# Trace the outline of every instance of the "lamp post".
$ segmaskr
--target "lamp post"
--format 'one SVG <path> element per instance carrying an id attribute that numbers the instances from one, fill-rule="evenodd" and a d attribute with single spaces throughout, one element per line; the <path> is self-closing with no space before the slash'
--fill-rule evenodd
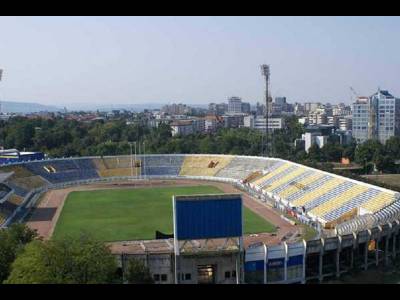
<path id="1" fill-rule="evenodd" d="M 132 142 L 129 142 L 130 147 L 130 151 L 131 165 L 131 180 L 133 180 L 133 159 L 132 146 Z"/>

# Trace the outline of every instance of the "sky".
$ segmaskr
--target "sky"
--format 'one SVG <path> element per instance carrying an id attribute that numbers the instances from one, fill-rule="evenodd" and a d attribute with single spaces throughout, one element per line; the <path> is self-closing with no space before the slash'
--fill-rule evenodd
<path id="1" fill-rule="evenodd" d="M 289 102 L 310 102 L 351 103 L 350 85 L 360 95 L 370 95 L 379 88 L 388 90 L 395 96 L 400 96 L 400 17 L 395 17 L 94 17 L 0 17 L 0 68 L 4 69 L 3 78 L 0 84 L 0 99 L 5 100 L 64 106 L 72 103 L 119 104 L 171 103 L 203 104 L 226 101 L 231 96 L 238 96 L 251 103 L 263 100 L 264 84 L 260 69 L 260 64 L 269 64 L 271 69 L 271 96 L 286 96 Z"/>

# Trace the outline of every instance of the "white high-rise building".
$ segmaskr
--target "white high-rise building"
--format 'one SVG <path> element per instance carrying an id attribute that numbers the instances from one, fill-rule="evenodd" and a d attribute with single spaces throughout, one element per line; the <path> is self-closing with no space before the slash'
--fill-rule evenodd
<path id="1" fill-rule="evenodd" d="M 392 136 L 400 135 L 400 99 L 393 96 L 387 91 L 381 90 L 377 90 L 379 91 L 368 98 L 364 97 L 359 97 L 353 105 L 352 133 L 357 142 L 363 142 L 369 139 L 377 139 L 383 144 Z"/>
<path id="2" fill-rule="evenodd" d="M 228 99 L 228 112 L 229 114 L 233 114 L 242 113 L 242 102 L 241 98 L 237 97 L 232 97 Z"/>

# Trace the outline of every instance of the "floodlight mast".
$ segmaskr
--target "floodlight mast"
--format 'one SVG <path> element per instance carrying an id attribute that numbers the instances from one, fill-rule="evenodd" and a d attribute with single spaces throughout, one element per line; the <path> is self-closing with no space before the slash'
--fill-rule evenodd
<path id="1" fill-rule="evenodd" d="M 269 157 L 269 132 L 268 128 L 269 122 L 268 122 L 270 111 L 270 101 L 269 92 L 270 72 L 270 66 L 266 64 L 262 64 L 264 65 L 261 65 L 261 72 L 265 79 L 265 101 L 266 105 L 265 112 L 266 125 L 265 132 L 265 156 Z"/>

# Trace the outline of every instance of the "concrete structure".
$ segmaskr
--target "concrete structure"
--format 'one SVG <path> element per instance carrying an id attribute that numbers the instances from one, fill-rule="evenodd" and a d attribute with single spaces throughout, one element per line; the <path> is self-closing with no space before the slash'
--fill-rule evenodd
<path id="1" fill-rule="evenodd" d="M 327 119 L 327 123 L 328 125 L 332 125 L 338 128 L 339 126 L 339 117 L 337 116 L 328 116 Z"/>
<path id="2" fill-rule="evenodd" d="M 297 116 L 304 116 L 305 114 L 305 108 L 303 104 L 299 103 L 296 102 L 294 105 L 294 114 Z"/>
<path id="3" fill-rule="evenodd" d="M 243 254 L 243 211 L 242 196 L 238 194 L 211 194 L 203 195 L 173 196 L 174 260 L 175 283 L 241 283 L 243 276 L 242 260 Z"/>
<path id="4" fill-rule="evenodd" d="M 228 99 L 228 113 L 231 114 L 238 114 L 242 113 L 242 102 L 241 98 L 237 97 L 232 97 Z"/>
<path id="5" fill-rule="evenodd" d="M 307 102 L 305 103 L 304 104 L 304 112 L 307 114 L 311 112 L 317 111 L 315 110 L 322 105 L 320 104 L 322 103 L 315 103 Z"/>
<path id="6" fill-rule="evenodd" d="M 283 246 L 267 246 L 261 245 L 253 248 L 249 248 L 246 252 L 245 264 L 245 283 L 292 283 L 321 282 L 325 280 L 338 278 L 343 274 L 347 273 L 352 270 L 366 270 L 372 266 L 385 265 L 389 265 L 392 259 L 396 258 L 400 253 L 400 245 L 399 222 L 395 221 L 372 229 L 345 235 L 340 235 L 330 238 L 318 239 L 292 245 L 284 243 Z M 273 272 L 268 272 L 268 267 L 274 262 L 280 262 Z M 271 274 L 275 276 L 267 276 Z"/>
<path id="7" fill-rule="evenodd" d="M 327 142 L 327 136 L 323 136 L 318 133 L 308 132 L 306 132 L 306 133 L 302 135 L 302 138 L 305 142 L 305 151 L 308 153 L 310 147 L 315 144 L 320 148 L 322 148 Z"/>
<path id="8" fill-rule="evenodd" d="M 222 118 L 218 116 L 206 116 L 204 119 L 204 128 L 205 132 L 210 133 L 217 131 L 218 129 L 219 128 L 223 126 L 223 118 Z"/>
<path id="9" fill-rule="evenodd" d="M 257 116 L 256 117 L 252 115 L 249 115 L 244 117 L 243 123 L 243 127 L 253 128 L 265 132 L 266 128 L 266 118 Z M 284 128 L 284 119 L 279 117 L 275 117 L 277 118 L 268 118 L 268 130 L 273 131 L 275 130 Z"/>
<path id="10" fill-rule="evenodd" d="M 243 126 L 245 114 L 235 114 L 233 115 L 223 115 L 222 118 L 223 122 L 223 126 L 226 128 L 238 128 L 241 126 Z"/>
<path id="11" fill-rule="evenodd" d="M 311 125 L 318 124 L 316 125 L 323 124 L 328 124 L 328 119 L 326 114 L 324 113 L 318 112 L 308 113 L 308 120 L 310 125 Z"/>
<path id="12" fill-rule="evenodd" d="M 226 113 L 227 113 L 228 109 L 228 104 L 224 103 L 220 103 L 218 104 L 214 103 L 210 103 L 209 106 L 208 111 L 209 109 L 209 113 L 215 115 L 220 116 Z"/>
<path id="13" fill-rule="evenodd" d="M 176 121 L 170 124 L 172 131 L 172 136 L 176 136 L 180 135 L 183 136 L 188 135 L 194 133 L 193 123 L 192 120 L 184 120 L 180 121 Z"/>
<path id="14" fill-rule="evenodd" d="M 330 237 L 292 243 L 284 242 L 280 245 L 265 245 L 261 243 L 251 245 L 245 250 L 244 259 L 244 277 L 243 282 L 248 283 L 270 284 L 279 283 L 304 283 L 321 282 L 331 279 L 336 279 L 353 270 L 363 271 L 381 265 L 386 266 L 390 265 L 392 260 L 400 255 L 400 224 L 397 220 L 380 226 L 374 227 L 368 230 Z M 173 239 L 163 240 L 135 241 L 115 243 L 111 244 L 111 250 L 116 257 L 121 268 L 125 266 L 130 258 L 140 259 L 148 266 L 155 281 L 160 284 L 174 283 L 174 262 Z M 182 270 L 180 274 L 181 284 L 198 283 L 204 269 L 199 270 L 198 266 L 218 265 L 214 279 L 216 283 L 236 283 L 236 272 L 235 255 L 227 253 L 210 253 L 202 258 L 191 256 L 187 256 L 182 264 Z"/>
<path id="15" fill-rule="evenodd" d="M 347 105 L 346 105 L 343 103 L 339 103 L 338 105 L 334 105 L 332 108 L 332 115 L 335 116 L 347 116 L 351 115 L 352 111 L 351 110 L 351 106 Z"/>
<path id="16" fill-rule="evenodd" d="M 174 103 L 170 105 L 166 105 L 161 108 L 161 112 L 163 112 L 172 115 L 178 115 L 191 114 L 192 110 L 192 108 L 186 105 L 181 103 L 177 104 Z"/>
<path id="17" fill-rule="evenodd" d="M 339 117 L 338 123 L 339 127 L 340 130 L 351 131 L 352 129 L 352 116 L 350 115 L 345 116 Z"/>
<path id="18" fill-rule="evenodd" d="M 200 118 L 196 118 L 196 119 L 177 120 L 173 121 L 170 125 L 172 130 L 172 136 L 182 135 L 183 136 L 195 133 L 204 132 L 205 130 L 205 119 Z"/>
<path id="19" fill-rule="evenodd" d="M 241 112 L 247 114 L 249 114 L 251 110 L 251 108 L 250 103 L 246 102 L 242 102 Z"/>
<path id="20" fill-rule="evenodd" d="M 388 91 L 378 90 L 379 91 L 368 98 L 364 97 L 359 97 L 353 105 L 353 119 L 352 130 L 353 136 L 356 140 L 356 141 L 361 143 L 369 139 L 375 139 L 379 141 L 383 144 L 392 136 L 396 136 L 400 134 L 400 99 L 393 97 Z"/>
<path id="21" fill-rule="evenodd" d="M 357 142 L 363 142 L 367 140 L 371 134 L 369 134 L 370 128 L 369 130 L 370 116 L 370 102 L 369 98 L 365 97 L 359 97 L 353 105 L 352 126 L 352 134 Z"/>

